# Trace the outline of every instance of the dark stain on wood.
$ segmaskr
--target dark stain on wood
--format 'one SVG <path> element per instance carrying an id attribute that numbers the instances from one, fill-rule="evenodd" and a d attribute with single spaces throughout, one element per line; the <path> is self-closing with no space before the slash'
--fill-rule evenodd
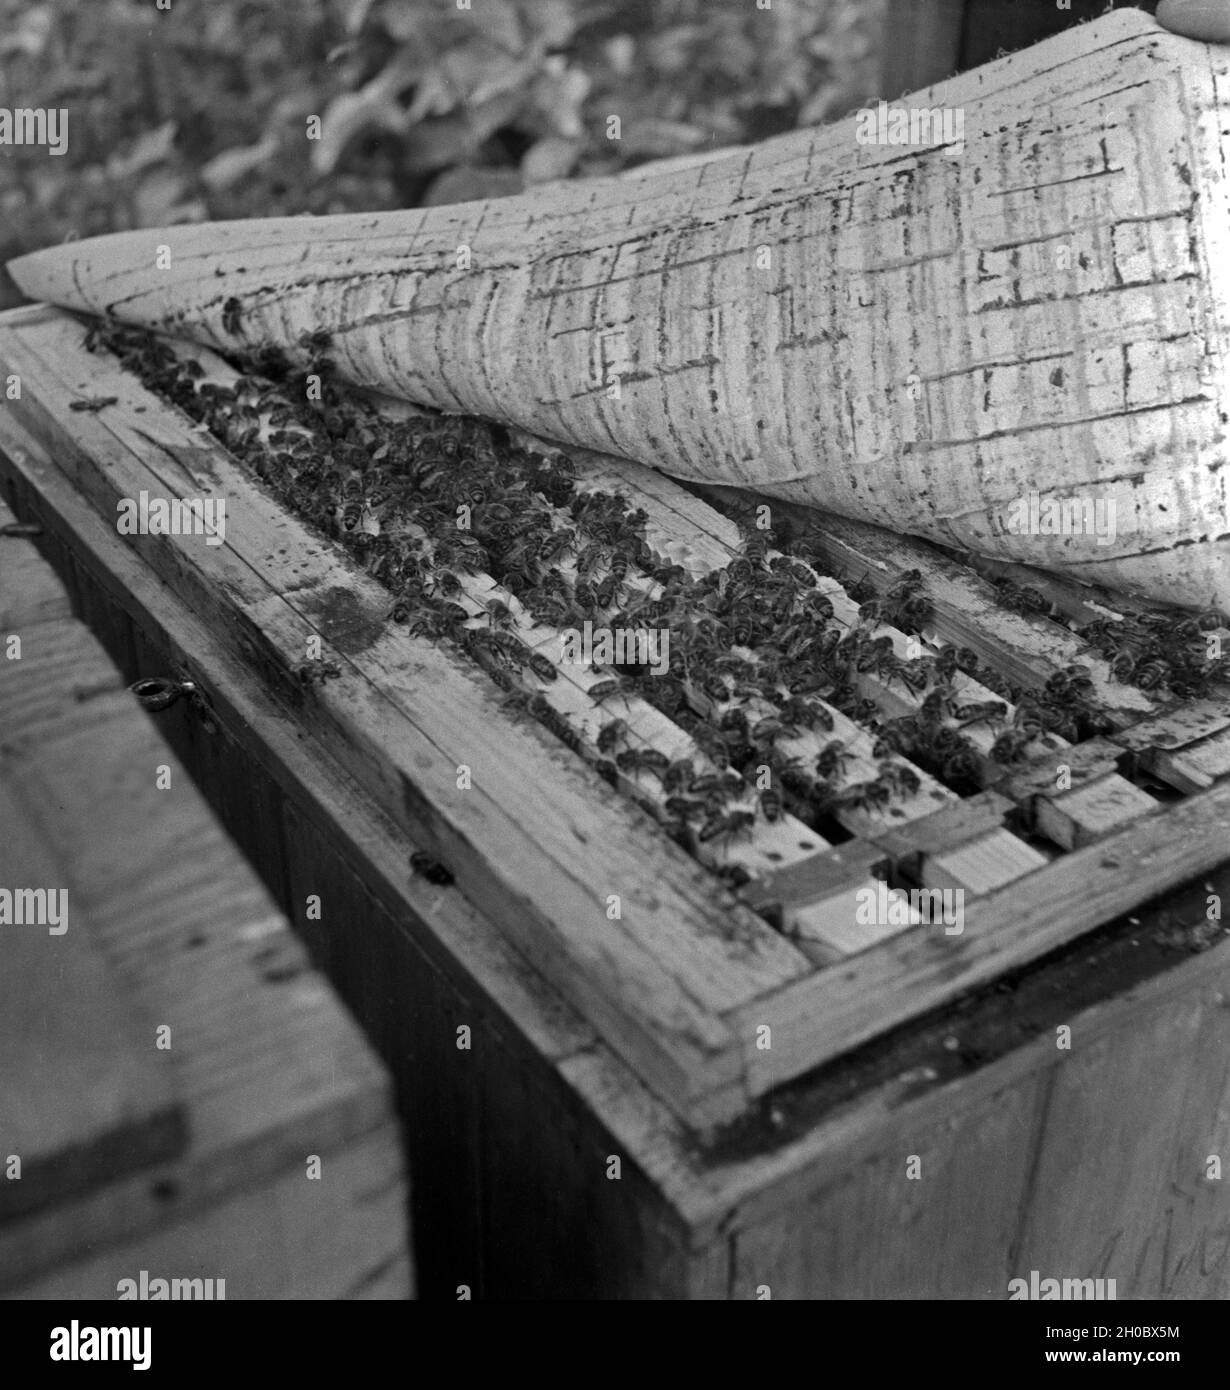
<path id="1" fill-rule="evenodd" d="M 356 655 L 370 648 L 381 636 L 385 623 L 384 617 L 362 603 L 354 593 L 343 586 L 334 585 L 314 593 L 305 592 L 301 606 L 304 613 L 319 629 L 322 635 L 335 650 L 346 656 Z"/>

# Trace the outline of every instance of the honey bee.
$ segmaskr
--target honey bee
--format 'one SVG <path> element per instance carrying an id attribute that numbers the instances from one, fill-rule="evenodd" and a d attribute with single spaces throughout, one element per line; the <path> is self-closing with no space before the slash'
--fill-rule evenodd
<path id="1" fill-rule="evenodd" d="M 332 342 L 332 334 L 326 330 L 316 330 L 314 331 L 305 331 L 299 334 L 297 341 L 299 347 L 312 353 L 316 353 L 328 348 Z"/>
<path id="2" fill-rule="evenodd" d="M 645 770 L 650 771 L 661 777 L 669 765 L 669 761 L 663 753 L 651 748 L 643 749 L 625 749 L 618 754 L 615 761 L 620 770 L 627 772 Z"/>
<path id="3" fill-rule="evenodd" d="M 704 844 L 719 838 L 727 840 L 743 835 L 750 835 L 754 825 L 755 817 L 753 812 L 740 810 L 709 816 L 698 833 L 698 839 Z"/>
<path id="4" fill-rule="evenodd" d="M 759 798 L 759 807 L 766 820 L 773 824 L 782 818 L 783 806 L 781 794 L 776 788 L 770 786 L 761 792 Z"/>
<path id="5" fill-rule="evenodd" d="M 751 882 L 752 876 L 744 865 L 734 862 L 720 865 L 715 871 L 717 876 L 728 889 L 736 890 Z"/>
<path id="6" fill-rule="evenodd" d="M 410 855 L 409 861 L 414 872 L 436 886 L 448 886 L 454 883 L 455 879 L 451 871 L 423 851 L 416 851 Z"/>
<path id="7" fill-rule="evenodd" d="M 856 810 L 871 811 L 879 809 L 888 804 L 891 799 L 891 788 L 879 779 L 873 779 L 852 784 L 838 792 L 834 799 L 834 806 L 839 810 Z"/>
<path id="8" fill-rule="evenodd" d="M 595 600 L 598 606 L 603 609 L 609 609 L 614 605 L 620 595 L 622 586 L 613 574 L 608 574 L 597 585 L 594 592 Z"/>
<path id="9" fill-rule="evenodd" d="M 548 682 L 555 681 L 558 677 L 558 671 L 551 661 L 540 652 L 530 651 L 528 655 L 528 664 L 533 674 L 541 680 Z"/>
<path id="10" fill-rule="evenodd" d="M 486 605 L 488 620 L 492 628 L 499 630 L 515 627 L 515 619 L 513 613 L 506 603 L 499 599 L 490 599 Z"/>
<path id="11" fill-rule="evenodd" d="M 625 720 L 617 718 L 602 725 L 597 735 L 597 747 L 600 752 L 606 754 L 611 753 L 628 732 L 628 726 Z"/>
<path id="12" fill-rule="evenodd" d="M 669 793 L 677 792 L 689 787 L 695 773 L 692 760 L 688 758 L 681 758 L 671 762 L 665 770 L 663 778 L 663 786 L 665 791 Z"/>
<path id="13" fill-rule="evenodd" d="M 937 723 L 945 719 L 952 712 L 954 693 L 953 687 L 947 684 L 940 684 L 933 688 L 924 698 L 920 707 L 920 716 L 925 723 Z"/>
<path id="14" fill-rule="evenodd" d="M 462 584 L 456 575 L 447 569 L 436 569 L 429 574 L 429 584 L 433 593 L 438 592 L 447 597 L 452 597 L 462 593 Z"/>
<path id="15" fill-rule="evenodd" d="M 833 740 L 826 744 L 817 756 L 814 765 L 817 773 L 821 778 L 828 779 L 841 774 L 849 757 L 841 740 Z"/>
<path id="16" fill-rule="evenodd" d="M 357 525 L 362 514 L 364 502 L 362 487 L 362 475 L 357 472 L 353 472 L 343 481 L 341 490 L 342 512 L 342 523 L 345 531 L 353 531 Z"/>
<path id="17" fill-rule="evenodd" d="M 1142 690 L 1152 690 L 1166 683 L 1170 674 L 1170 666 L 1165 660 L 1153 659 L 1142 663 L 1136 668 L 1133 679 L 1138 688 Z"/>
<path id="18" fill-rule="evenodd" d="M 1007 714 L 1007 706 L 1001 701 L 991 700 L 956 706 L 952 709 L 952 717 L 962 726 L 988 721 L 999 721 Z"/>
<path id="19" fill-rule="evenodd" d="M 222 308 L 222 326 L 225 332 L 233 336 L 240 336 L 243 332 L 241 324 L 242 304 L 238 297 L 230 296 L 224 302 Z"/>
<path id="20" fill-rule="evenodd" d="M 750 728 L 749 733 L 750 741 L 755 745 L 773 743 L 777 738 L 788 736 L 790 732 L 784 722 L 779 718 L 771 716 L 760 720 Z"/>
<path id="21" fill-rule="evenodd" d="M 1017 727 L 1004 731 L 996 738 L 990 750 L 990 757 L 996 762 L 1008 764 L 1022 760 L 1025 756 L 1029 745 L 1032 741 L 1032 736 Z"/>
<path id="22" fill-rule="evenodd" d="M 620 684 L 617 679 L 600 680 L 590 687 L 587 693 L 595 703 L 599 704 L 619 692 Z"/>
<path id="23" fill-rule="evenodd" d="M 701 680 L 701 688 L 705 696 L 714 703 L 723 704 L 729 700 L 731 692 L 726 682 L 720 675 L 705 675 Z"/>

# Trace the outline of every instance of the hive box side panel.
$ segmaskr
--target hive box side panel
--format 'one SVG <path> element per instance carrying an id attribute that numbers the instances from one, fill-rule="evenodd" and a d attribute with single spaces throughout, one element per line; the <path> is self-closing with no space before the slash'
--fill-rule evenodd
<path id="1" fill-rule="evenodd" d="M 63 1300 L 68 1299 L 115 1300 L 122 1279 L 140 1280 L 143 1270 L 151 1279 L 202 1280 L 202 1289 L 217 1299 L 404 1299 L 413 1296 L 413 1278 L 404 1238 L 404 1184 L 397 1126 L 391 1123 L 325 1160 L 320 1184 L 306 1183 L 300 1168 L 190 1218 L 172 1224 L 143 1239 L 111 1248 L 103 1255 L 66 1265 L 30 1283 L 5 1290 L 5 1299 Z"/>
<path id="2" fill-rule="evenodd" d="M 1230 1193 L 1211 1160 L 1225 1162 L 1230 1131 L 1230 951 L 1224 943 L 1144 985 L 1072 1016 L 1070 1040 L 1052 1032 L 921 1101 L 895 1107 L 890 1099 L 877 1125 L 829 1121 L 808 1137 L 815 1157 L 797 1162 L 770 1211 L 769 1161 L 762 1158 L 760 1172 L 725 1175 L 730 1190 L 742 1189 L 743 1224 L 730 1236 L 734 1297 L 753 1297 L 766 1285 L 777 1298 L 1008 1298 L 1012 1278 L 1114 1279 L 1117 1299 L 1223 1299 L 1230 1296 Z"/>

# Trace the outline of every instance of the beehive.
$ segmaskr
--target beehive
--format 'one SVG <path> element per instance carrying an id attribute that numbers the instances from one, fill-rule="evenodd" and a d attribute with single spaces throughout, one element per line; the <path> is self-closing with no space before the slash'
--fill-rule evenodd
<path id="1" fill-rule="evenodd" d="M 172 668 L 205 690 L 218 734 L 172 710 L 170 732 L 394 1071 L 409 1129 L 422 1290 L 430 1295 L 685 1296 L 1005 1296 L 1008 1278 L 1034 1268 L 1119 1278 L 1120 1296 L 1225 1296 L 1227 1267 L 1211 1254 L 1229 1213 L 1206 1160 L 1225 1149 L 1224 1068 L 1201 1061 L 1225 1053 L 1227 944 L 1205 901 L 1226 887 L 1229 703 L 1223 691 L 1185 700 L 1112 682 L 1106 660 L 1055 619 L 1007 612 L 977 573 L 921 544 L 826 520 L 829 568 L 885 588 L 918 569 L 934 608 L 923 638 L 965 645 L 1016 683 L 1037 687 L 1082 660 L 1111 723 L 1106 733 L 1017 766 L 982 758 L 983 787 L 966 797 L 920 775 L 920 794 L 883 810 L 843 809 L 839 844 L 762 828 L 729 849 L 756 871 L 740 902 L 572 751 L 506 707 L 503 692 L 453 650 L 388 623 L 389 594 L 274 501 L 210 437 L 83 343 L 79 324 L 38 307 L 8 315 L 0 365 L 24 384 L 0 425 L 18 510 L 44 522 L 118 660 L 135 675 Z M 695 567 L 726 563 L 740 536 L 723 513 L 655 475 L 578 453 L 579 478 L 619 489 L 648 514 L 647 543 Z M 115 534 L 116 503 L 144 492 L 161 497 L 226 496 L 232 521 L 222 546 L 195 537 Z M 859 934 L 850 893 L 876 884 L 962 887 L 964 931 L 884 921 Z M 341 676 L 305 686 L 295 673 L 316 634 Z M 456 886 L 434 886 L 409 868 L 414 850 L 447 864 Z M 821 580 L 837 621 L 860 621 L 842 580 Z M 867 698 L 909 704 L 911 690 L 864 673 Z M 571 708 L 582 753 L 595 727 L 583 700 Z M 1090 597 L 1043 580 L 1073 613 Z M 838 725 L 857 761 L 868 732 Z M 550 692 L 593 679 L 562 668 Z M 71 403 L 115 397 L 106 408 L 72 411 Z M 307 919 L 307 896 L 323 898 L 322 920 Z"/>

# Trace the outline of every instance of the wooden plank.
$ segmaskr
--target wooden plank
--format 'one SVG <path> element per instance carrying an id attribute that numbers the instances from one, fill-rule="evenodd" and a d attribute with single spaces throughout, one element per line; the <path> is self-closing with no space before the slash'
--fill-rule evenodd
<path id="1" fill-rule="evenodd" d="M 1027 1188 L 1032 1140 L 1037 1128 L 1044 1081 L 1035 1080 L 1007 1088 L 960 1114 L 930 1126 L 902 1119 L 878 1156 L 852 1168 L 843 1180 L 809 1194 L 806 1204 L 739 1232 L 734 1239 L 735 1265 L 732 1297 L 753 1299 L 767 1285 L 770 1297 L 793 1299 L 1004 1299 L 1008 1292 L 1002 1252 L 1013 1238 L 1015 1216 Z"/>
<path id="2" fill-rule="evenodd" d="M 54 916 L 44 922 L 8 921 L 0 928 L 0 1128 L 6 1161 L 21 1159 L 20 1180 L 0 1181 L 0 1223 L 174 1155 L 186 1143 L 186 1119 L 178 1098 L 169 1053 L 156 1050 L 153 1023 L 134 1003 L 130 991 L 99 949 L 95 927 L 79 895 L 80 877 L 39 832 L 29 807 L 8 784 L 12 768 L 0 755 L 0 885 L 15 896 L 29 890 L 48 895 Z M 98 812 L 100 791 L 76 768 L 79 787 Z"/>
<path id="3" fill-rule="evenodd" d="M 891 1026 L 1071 940 L 1092 927 L 1212 867 L 1226 856 L 1225 826 L 1230 816 L 1230 786 L 1219 785 L 1165 811 L 1142 819 L 968 904 L 963 934 L 903 933 L 888 952 L 868 952 L 762 999 L 731 1016 L 748 1052 L 749 1079 L 754 1094 L 835 1056 Z M 772 1051 L 756 1050 L 756 1027 L 768 1023 L 782 1043 Z"/>
<path id="4" fill-rule="evenodd" d="M 1150 770 L 1180 790 L 1189 793 L 1205 789 L 1230 772 L 1230 729 L 1187 746 L 1176 752 L 1157 752 L 1151 761 Z"/>
<path id="5" fill-rule="evenodd" d="M 877 835 L 874 842 L 896 862 L 907 863 L 921 854 L 943 852 L 1003 826 L 1005 818 L 1014 808 L 1012 800 L 996 790 L 988 789 L 935 812 L 930 816 L 912 822 L 907 826 Z"/>
<path id="6" fill-rule="evenodd" d="M 924 854 L 919 874 L 920 881 L 928 888 L 959 889 L 972 895 L 985 894 L 1045 867 L 1048 861 L 1038 850 L 1001 827 L 948 849 Z"/>
<path id="7" fill-rule="evenodd" d="M 1076 1030 L 1069 1051 L 1056 1065 L 1034 1166 L 1034 1189 L 1047 1198 L 1032 1202 L 1022 1213 L 1022 1229 L 1013 1243 L 1011 1276 L 1029 1278 L 1032 1269 L 1054 1277 L 1115 1278 L 1117 1299 L 1163 1298 L 1172 1275 L 1171 1248 L 1194 1245 L 1203 1224 L 1226 1226 L 1230 1205 L 1220 1184 L 1206 1181 L 1204 1170 L 1210 1139 L 1210 1114 L 1192 1115 L 1185 1103 L 1193 1080 L 1211 1065 L 1224 1079 L 1224 1058 L 1201 1057 L 1196 1051 L 1207 1005 L 1200 992 L 1151 1010 L 1113 1037 L 1086 1039 Z M 1072 1172 L 1097 1172 L 1097 1183 L 1071 1183 Z M 1111 1154 L 1131 1154 L 1131 1162 L 1107 1162 Z M 1162 1230 L 1154 1224 L 1164 1211 Z"/>
<path id="8" fill-rule="evenodd" d="M 354 680 L 332 681 L 303 705 L 304 723 L 342 741 L 359 775 L 396 819 L 415 828 L 479 903 L 514 931 L 519 945 L 633 1055 L 661 1089 L 685 1108 L 735 1106 L 738 1059 L 716 1017 L 722 1005 L 811 968 L 801 956 L 751 915 L 728 936 L 712 929 L 721 916 L 710 881 L 648 826 L 643 827 L 532 731 L 508 724 L 478 682 L 439 649 L 400 633 L 377 633 L 386 604 L 375 585 L 339 561 L 320 556 L 316 582 L 305 586 L 299 556 L 315 566 L 319 547 L 241 474 L 237 467 L 115 367 L 87 360 L 93 390 L 112 380 L 123 405 L 96 416 L 68 415 L 79 330 L 64 320 L 15 333 L 3 351 L 40 380 L 39 401 L 25 400 L 25 422 L 61 449 L 76 479 L 106 512 L 122 497 L 225 491 L 242 523 L 222 547 L 175 545 L 192 537 L 133 537 L 134 544 L 177 590 L 225 623 L 238 648 L 263 667 L 285 670 L 302 656 L 307 635 L 321 628 L 345 591 L 357 639 L 333 630 L 334 645 Z M 476 767 L 474 790 L 458 793 L 456 770 L 459 764 Z M 623 897 L 622 922 L 607 919 L 606 894 Z M 575 858 L 580 841 L 592 848 L 583 874 Z M 527 798 L 539 809 L 532 828 L 521 813 Z M 161 446 L 153 459 L 147 441 L 151 430 Z M 147 407 L 146 419 L 127 412 L 139 403 Z M 637 886 L 652 880 L 652 896 Z M 57 417 L 70 422 L 71 440 Z M 521 885 L 535 884 L 532 900 Z"/>
<path id="9" fill-rule="evenodd" d="M 301 1163 L 256 1188 L 226 1198 L 206 1210 L 172 1222 L 137 1240 L 121 1242 L 3 1291 L 5 1300 L 116 1300 L 123 1280 L 139 1281 L 143 1270 L 150 1278 L 214 1281 L 200 1287 L 216 1301 L 288 1299 L 404 1299 L 414 1296 L 414 1279 L 404 1241 L 404 1188 L 397 1126 L 388 1123 L 339 1152 L 324 1157 L 320 1181 L 306 1181 Z"/>
<path id="10" fill-rule="evenodd" d="M 1115 774 L 1107 774 L 1083 786 L 1058 794 L 1036 796 L 1033 806 L 1033 817 L 1036 830 L 1067 850 L 1091 843 L 1111 830 L 1158 809 L 1158 802 L 1145 791 Z"/>

